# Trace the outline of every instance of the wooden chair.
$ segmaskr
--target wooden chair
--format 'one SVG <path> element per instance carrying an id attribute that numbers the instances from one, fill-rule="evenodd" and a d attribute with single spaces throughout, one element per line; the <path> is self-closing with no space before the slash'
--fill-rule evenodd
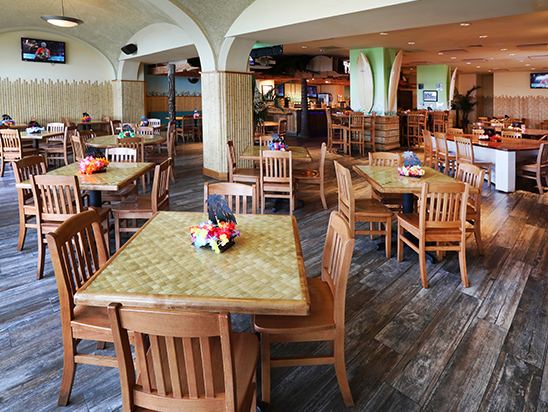
<path id="1" fill-rule="evenodd" d="M 540 147 L 538 153 L 535 163 L 519 163 L 516 167 L 516 175 L 524 178 L 537 180 L 536 181 L 540 194 L 543 195 L 544 193 L 542 182 L 543 175 L 548 186 L 548 143 L 543 143 Z"/>
<path id="2" fill-rule="evenodd" d="M 472 141 L 470 138 L 458 136 L 455 136 L 454 139 L 456 147 L 456 161 L 458 166 L 464 163 L 471 164 L 475 165 L 485 170 L 488 177 L 488 181 L 490 184 L 492 177 L 491 170 L 493 165 L 489 162 L 479 162 L 475 161 L 474 152 Z"/>
<path id="3" fill-rule="evenodd" d="M 107 148 L 105 151 L 105 156 L 107 160 L 115 162 L 137 162 L 138 157 L 137 153 L 137 149 L 134 149 L 122 147 L 118 147 L 114 148 Z M 110 191 L 102 193 L 102 200 L 104 203 L 121 202 L 130 196 L 138 194 L 138 184 L 135 182 L 125 186 L 117 191 Z"/>
<path id="4" fill-rule="evenodd" d="M 193 116 L 194 115 L 184 115 L 182 121 L 181 120 L 182 128 L 182 136 L 184 143 L 188 140 L 196 141 L 196 136 L 197 130 Z"/>
<path id="5" fill-rule="evenodd" d="M 294 183 L 292 167 L 292 153 L 289 151 L 266 151 L 260 150 L 260 181 L 261 203 L 261 214 L 264 214 L 266 197 L 273 198 L 289 199 L 289 213 L 291 216 L 294 209 L 295 197 Z"/>
<path id="6" fill-rule="evenodd" d="M 226 200 L 233 213 L 238 214 L 248 214 L 248 210 L 250 207 L 251 214 L 256 214 L 257 206 L 257 190 L 255 185 L 248 185 L 239 183 L 222 182 L 218 183 L 204 183 L 204 213 L 208 213 L 208 206 L 206 202 L 210 194 L 222 195 Z"/>
<path id="7" fill-rule="evenodd" d="M 447 134 L 463 134 L 463 129 L 461 128 L 447 128 Z"/>
<path id="8" fill-rule="evenodd" d="M 544 130 L 547 130 L 548 128 L 548 119 L 546 120 L 544 120 L 540 122 L 540 128 Z"/>
<path id="9" fill-rule="evenodd" d="M 85 150 L 86 152 L 86 146 L 84 140 L 79 134 L 76 134 L 71 136 L 73 152 L 75 162 L 78 162 L 82 160 L 86 157 Z"/>
<path id="10" fill-rule="evenodd" d="M 332 117 L 330 108 L 326 108 L 327 127 L 328 137 L 327 146 L 327 150 L 332 151 L 333 149 L 333 145 L 338 145 L 344 149 L 344 142 L 345 142 L 343 134 L 344 132 L 344 125 L 339 121 L 335 122 Z"/>
<path id="11" fill-rule="evenodd" d="M 365 234 L 366 235 L 381 235 L 385 236 L 386 257 L 390 259 L 391 253 L 391 235 L 392 231 L 391 227 L 393 212 L 380 202 L 379 200 L 371 198 L 363 198 L 355 199 L 350 170 L 344 167 L 339 162 L 334 161 L 338 187 L 338 210 L 345 218 L 349 224 L 352 236 Z M 369 230 L 356 230 L 356 222 L 370 222 L 370 226 Z M 380 228 L 377 230 L 372 223 L 378 223 L 384 225 L 384 229 Z"/>
<path id="12" fill-rule="evenodd" d="M 21 251 L 23 249 L 26 236 L 27 228 L 36 228 L 38 224 L 29 222 L 36 217 L 36 210 L 31 189 L 27 189 L 17 188 L 19 211 L 19 234 L 17 250 Z M 29 179 L 31 175 L 43 174 L 47 173 L 47 165 L 43 156 L 38 155 L 34 156 L 28 156 L 14 162 L 14 168 L 15 182 L 20 183 Z"/>
<path id="13" fill-rule="evenodd" d="M 419 212 L 407 214 L 402 213 L 398 214 L 398 242 L 397 255 L 398 261 L 403 261 L 403 247 L 405 242 L 412 250 L 418 253 L 421 278 L 421 282 L 424 288 L 428 288 L 425 258 L 425 251 L 438 251 L 438 257 L 441 258 L 443 252 L 450 251 L 458 251 L 461 277 L 461 281 L 465 287 L 469 287 L 466 268 L 466 216 L 469 185 L 462 183 L 423 183 L 419 206 Z M 418 242 L 418 246 L 406 236 L 407 232 L 415 237 Z"/>
<path id="14" fill-rule="evenodd" d="M 174 411 L 256 411 L 256 368 L 259 346 L 257 337 L 250 333 L 232 333 L 229 313 L 196 313 L 168 310 L 123 307 L 118 303 L 111 303 L 107 308 L 119 366 L 123 407 L 124 411 L 149 411 L 153 410 Z M 135 351 L 137 361 L 136 370 L 133 363 L 128 330 L 134 335 Z"/>
<path id="15" fill-rule="evenodd" d="M 436 160 L 435 150 L 432 141 L 433 137 L 432 133 L 427 130 L 423 130 L 424 153 L 424 158 L 423 165 L 428 167 L 432 167 Z"/>
<path id="16" fill-rule="evenodd" d="M 456 179 L 468 184 L 472 187 L 479 189 L 479 194 L 469 193 L 466 217 L 467 222 L 471 225 L 466 227 L 466 232 L 474 232 L 475 237 L 479 253 L 484 256 L 484 249 L 481 237 L 481 199 L 485 173 L 485 170 L 476 165 L 464 163 L 460 163 L 457 170 Z"/>
<path id="17" fill-rule="evenodd" d="M 232 141 L 228 141 L 226 146 L 227 148 L 228 168 L 229 182 L 233 182 L 249 184 L 255 185 L 257 190 L 257 200 L 260 196 L 260 181 L 261 177 L 259 168 L 237 168 L 235 153 L 233 143 Z"/>
<path id="18" fill-rule="evenodd" d="M 129 123 L 123 122 L 122 125 L 122 130 L 123 128 L 123 127 L 128 126 L 135 132 L 136 128 L 137 128 L 137 124 L 135 123 Z"/>
<path id="19" fill-rule="evenodd" d="M 421 142 L 423 134 L 423 130 L 427 130 L 428 116 L 428 111 L 424 110 L 420 110 L 419 125 L 419 131 L 417 139 L 418 139 L 418 146 L 420 147 L 422 142 Z"/>
<path id="20" fill-rule="evenodd" d="M 522 132 L 515 131 L 509 130 L 505 130 L 503 129 L 501 133 L 501 137 L 506 138 L 516 138 L 521 139 L 522 137 Z"/>
<path id="21" fill-rule="evenodd" d="M 405 135 L 407 139 L 407 147 L 411 147 L 419 144 L 419 136 L 421 127 L 420 124 L 420 112 L 415 112 L 413 113 L 409 113 L 407 117 L 407 129 Z"/>
<path id="22" fill-rule="evenodd" d="M 39 154 L 38 150 L 34 149 L 28 149 L 23 147 L 20 134 L 18 129 L 9 129 L 0 129 L 0 177 L 4 177 L 5 164 L 9 162 L 13 162 L 21 159 L 27 156 L 34 156 Z"/>
<path id="23" fill-rule="evenodd" d="M 72 137 L 77 131 L 77 126 L 69 126 L 65 128 L 63 137 L 62 142 L 54 144 L 41 145 L 40 149 L 43 150 L 47 164 L 51 161 L 55 164 L 60 164 L 63 160 L 65 165 L 69 165 L 69 156 L 73 153 L 72 144 Z"/>
<path id="24" fill-rule="evenodd" d="M 77 131 L 76 134 L 80 137 L 81 137 L 85 144 L 86 140 L 87 141 L 92 139 L 96 137 L 96 133 L 92 130 L 80 130 L 82 131 Z"/>
<path id="25" fill-rule="evenodd" d="M 372 111 L 372 115 L 368 116 L 365 116 L 364 123 L 364 139 L 362 147 L 362 155 L 365 155 L 365 145 L 370 146 L 372 152 L 376 152 L 375 145 L 375 131 L 376 113 Z M 368 132 L 369 136 L 369 139 L 365 139 L 365 132 Z"/>
<path id="26" fill-rule="evenodd" d="M 143 138 L 142 136 L 137 136 L 133 138 L 128 138 L 116 139 L 116 147 L 123 148 L 135 149 L 137 152 L 137 162 L 145 162 L 145 154 Z M 146 193 L 146 187 L 145 178 L 144 174 L 141 178 L 141 182 L 143 191 L 143 193 Z"/>
<path id="27" fill-rule="evenodd" d="M 444 168 L 443 169 L 444 174 L 449 175 L 451 170 L 456 171 L 456 155 L 449 154 L 446 135 L 441 133 L 433 133 L 436 141 L 436 169 Z"/>
<path id="28" fill-rule="evenodd" d="M 120 133 L 122 126 L 122 122 L 119 120 L 111 120 L 110 123 L 110 131 L 111 135 L 117 135 Z"/>
<path id="29" fill-rule="evenodd" d="M 153 136 L 154 134 L 154 128 L 152 127 L 136 127 L 134 130 L 136 136 L 138 135 Z"/>
<path id="30" fill-rule="evenodd" d="M 485 134 L 485 130 L 483 129 L 473 129 L 472 132 L 473 135 L 481 135 Z"/>
<path id="31" fill-rule="evenodd" d="M 287 119 L 285 118 L 280 118 L 278 124 L 277 134 L 281 137 L 285 139 L 286 137 L 287 123 Z"/>
<path id="32" fill-rule="evenodd" d="M 262 147 L 268 147 L 269 143 L 272 141 L 272 137 L 269 135 L 262 135 L 260 136 L 259 137 L 259 145 Z"/>
<path id="33" fill-rule="evenodd" d="M 43 275 L 45 253 L 46 235 L 59 227 L 59 225 L 70 217 L 85 210 L 77 176 L 45 175 L 31 175 L 30 179 L 35 206 L 36 214 L 36 222 L 38 241 L 38 254 L 37 279 L 41 279 Z M 106 207 L 95 208 L 100 217 L 100 220 L 105 227 L 104 233 L 107 252 L 109 249 L 109 216 L 110 208 Z"/>
<path id="34" fill-rule="evenodd" d="M 172 160 L 172 165 L 170 175 L 171 181 L 175 182 L 176 173 L 175 166 L 175 156 L 176 150 L 175 143 L 176 137 L 175 122 L 169 122 L 174 124 L 170 127 L 168 124 L 168 129 L 167 138 L 165 146 L 168 150 L 166 152 L 162 152 L 160 147 L 160 152 L 145 152 L 145 161 L 152 162 L 158 164 L 162 163 L 169 158 L 173 159 Z"/>
<path id="35" fill-rule="evenodd" d="M 293 174 L 295 181 L 295 188 L 297 196 L 301 193 L 315 193 L 319 191 L 322 204 L 324 209 L 327 210 L 328 208 L 325 196 L 325 188 L 324 184 L 325 176 L 325 160 L 327 149 L 326 143 L 322 143 L 321 150 L 319 169 L 303 169 L 293 168 Z"/>
<path id="36" fill-rule="evenodd" d="M 99 349 L 103 347 L 102 342 L 109 341 L 113 341 L 106 308 L 102 307 L 80 306 L 74 304 L 74 295 L 93 274 L 107 262 L 108 254 L 104 240 L 99 216 L 95 210 L 89 210 L 70 217 L 53 232 L 46 235 L 55 274 L 58 290 L 62 328 L 63 356 L 63 373 L 58 405 L 63 406 L 67 405 L 71 392 L 77 363 L 81 363 L 113 367 L 118 367 L 116 358 L 104 356 L 78 353 L 77 347 L 82 339 L 101 342 L 97 345 Z"/>
<path id="37" fill-rule="evenodd" d="M 61 122 L 57 122 L 59 123 L 47 123 L 46 127 L 46 131 L 49 132 L 64 132 L 65 126 L 65 124 Z"/>
<path id="38" fill-rule="evenodd" d="M 311 302 L 309 316 L 272 316 L 258 315 L 254 317 L 254 329 L 261 334 L 262 401 L 270 404 L 270 368 L 275 367 L 327 364 L 334 364 L 337 379 L 346 407 L 354 405 L 346 373 L 344 348 L 345 306 L 347 282 L 355 242 L 347 222 L 341 214 L 335 211 L 331 213 L 323 252 L 320 278 L 306 277 Z M 308 342 L 311 341 L 329 341 L 334 354 L 322 355 L 279 357 L 270 357 L 270 343 L 283 342 Z"/>
<path id="39" fill-rule="evenodd" d="M 445 133 L 447 128 L 447 123 L 448 113 L 447 113 L 443 111 L 434 111 L 433 114 L 432 127 L 433 125 L 433 132 Z"/>
<path id="40" fill-rule="evenodd" d="M 74 124 L 70 122 L 67 118 L 63 117 L 61 117 L 61 120 L 65 127 L 65 128 L 68 127 L 73 126 Z"/>
<path id="41" fill-rule="evenodd" d="M 353 144 L 359 146 L 360 152 L 363 156 L 364 150 L 364 128 L 365 120 L 364 113 L 360 112 L 352 112 L 349 117 L 349 124 L 344 127 L 345 138 L 344 139 L 346 147 L 345 152 L 351 155 L 351 148 Z"/>
<path id="42" fill-rule="evenodd" d="M 369 166 L 390 166 L 395 168 L 403 165 L 402 158 L 398 153 L 379 152 L 377 153 L 369 153 Z M 403 211 L 403 194 L 393 193 L 383 193 L 372 188 L 372 197 L 378 200 L 392 211 Z"/>
<path id="43" fill-rule="evenodd" d="M 161 119 L 157 118 L 149 118 L 148 121 L 149 122 L 149 126 L 154 128 L 161 127 Z M 154 129 L 154 134 L 160 134 L 160 129 Z"/>
<path id="44" fill-rule="evenodd" d="M 169 176 L 172 165 L 172 160 L 168 159 L 163 163 L 155 167 L 155 172 L 151 195 L 134 195 L 127 198 L 121 202 L 112 206 L 112 211 L 114 215 L 115 225 L 115 246 L 117 251 L 121 245 L 121 232 L 129 232 L 133 233 L 139 230 L 139 227 L 133 227 L 129 226 L 129 221 L 135 219 L 150 219 L 157 211 L 164 210 L 169 210 Z M 123 221 L 126 221 L 126 226 L 123 226 Z"/>

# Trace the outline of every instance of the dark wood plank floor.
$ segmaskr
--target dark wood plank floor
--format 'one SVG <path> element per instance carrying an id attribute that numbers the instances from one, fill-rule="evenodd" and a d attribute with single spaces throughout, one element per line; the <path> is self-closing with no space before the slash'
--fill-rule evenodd
<path id="1" fill-rule="evenodd" d="M 375 241 L 366 236 L 357 237 L 349 281 L 346 314 L 346 362 L 350 385 L 356 405 L 355 410 L 366 411 L 548 411 L 548 369 L 546 362 L 548 339 L 548 195 L 540 196 L 532 185 L 511 194 L 500 193 L 485 185 L 482 205 L 485 257 L 478 254 L 474 239 L 470 237 L 467 246 L 467 263 L 471 287 L 465 289 L 460 283 L 458 260 L 451 254 L 443 262 L 427 265 L 430 289 L 423 289 L 420 284 L 417 256 L 406 250 L 403 262 L 385 258 L 384 252 L 375 251 Z M 17 251 L 18 211 L 13 173 L 9 167 L 0 185 L 0 411 L 121 411 L 118 370 L 79 364 L 69 406 L 62 408 L 56 406 L 62 371 L 62 351 L 58 297 L 51 261 L 47 255 L 44 280 L 36 281 L 36 232 L 30 231 L 23 251 Z M 274 369 L 271 410 L 276 411 L 346 411 L 332 366 Z M 356 161 L 364 161 L 331 153 L 327 157 L 327 198 L 330 210 L 324 211 L 318 198 L 313 195 L 305 197 L 305 205 L 296 211 L 308 276 L 317 276 L 329 213 L 336 208 L 336 185 L 332 161 L 336 159 L 349 166 Z M 203 182 L 213 180 L 202 176 L 201 144 L 192 143 L 181 146 L 176 160 L 178 179 L 171 187 L 171 206 L 173 210 L 202 211 Z M 234 329 L 249 330 L 249 316 L 234 315 Z M 327 345 L 302 344 L 297 350 L 313 353 L 328 349 Z M 313 139 L 302 143 L 309 146 L 315 159 L 319 158 L 319 140 Z M 354 174 L 354 182 L 360 196 L 368 193 L 369 187 Z M 273 345 L 273 353 L 287 353 L 296 351 L 294 346 Z M 88 343 L 85 348 L 93 351 L 94 344 Z M 287 213 L 285 204 L 277 213 Z"/>

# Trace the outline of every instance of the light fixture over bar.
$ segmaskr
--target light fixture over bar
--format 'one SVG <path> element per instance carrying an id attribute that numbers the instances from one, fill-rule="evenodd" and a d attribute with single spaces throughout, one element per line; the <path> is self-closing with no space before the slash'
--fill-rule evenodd
<path id="1" fill-rule="evenodd" d="M 65 16 L 64 7 L 64 0 L 61 0 L 61 15 L 42 15 L 41 18 L 46 21 L 50 24 L 60 27 L 67 28 L 74 27 L 84 23 L 83 21 L 77 18 Z"/>

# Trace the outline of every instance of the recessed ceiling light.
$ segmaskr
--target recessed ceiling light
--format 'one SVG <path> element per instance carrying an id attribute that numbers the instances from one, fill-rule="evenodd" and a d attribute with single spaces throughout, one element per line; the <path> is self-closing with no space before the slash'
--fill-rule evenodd
<path id="1" fill-rule="evenodd" d="M 450 58 L 452 59 L 456 59 L 456 57 L 454 56 L 452 57 Z"/>
<path id="2" fill-rule="evenodd" d="M 443 55 L 443 52 L 439 52 L 438 55 Z"/>
<path id="3" fill-rule="evenodd" d="M 481 66 L 476 66 L 476 68 L 481 68 Z"/>
<path id="4" fill-rule="evenodd" d="M 460 26 L 466 27 L 471 25 L 471 23 L 467 22 L 462 22 L 464 23 L 460 23 Z"/>
<path id="5" fill-rule="evenodd" d="M 506 51 L 509 49 L 505 48 L 501 48 L 500 51 Z"/>
<path id="6" fill-rule="evenodd" d="M 525 66 L 530 66 L 530 64 L 525 64 Z"/>
<path id="7" fill-rule="evenodd" d="M 515 56 L 515 53 L 510 53 L 509 56 Z"/>
<path id="8" fill-rule="evenodd" d="M 308 47 L 304 45 L 300 46 L 304 49 L 305 49 Z"/>
<path id="9" fill-rule="evenodd" d="M 384 35 L 382 36 L 388 35 L 388 32 L 380 32 L 380 35 Z"/>
<path id="10" fill-rule="evenodd" d="M 489 36 L 485 35 L 479 35 L 479 38 L 486 38 Z"/>
<path id="11" fill-rule="evenodd" d="M 531 69 L 532 70 L 536 70 L 533 66 Z"/>
<path id="12" fill-rule="evenodd" d="M 410 67 L 410 71 L 413 71 L 415 69 L 411 68 Z"/>
<path id="13" fill-rule="evenodd" d="M 413 45 L 416 43 L 413 41 L 409 41 L 408 43 L 409 45 Z"/>
<path id="14" fill-rule="evenodd" d="M 466 62 L 466 64 L 471 64 L 471 62 Z"/>
<path id="15" fill-rule="evenodd" d="M 325 49 L 321 49 L 318 51 L 322 52 L 325 52 Z"/>

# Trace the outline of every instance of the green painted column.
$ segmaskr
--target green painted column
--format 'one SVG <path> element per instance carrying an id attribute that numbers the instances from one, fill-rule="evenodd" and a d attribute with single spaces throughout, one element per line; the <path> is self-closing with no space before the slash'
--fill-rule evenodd
<path id="1" fill-rule="evenodd" d="M 349 56 L 350 60 L 350 105 L 354 111 L 364 111 L 360 106 L 358 95 L 356 75 L 358 57 L 361 50 L 367 58 L 372 69 L 374 86 L 374 101 L 372 109 L 378 115 L 387 115 L 388 100 L 387 93 L 389 84 L 390 74 L 397 50 L 382 48 L 369 48 L 367 49 L 360 49 L 350 50 Z"/>
<path id="2" fill-rule="evenodd" d="M 417 108 L 422 110 L 430 108 L 435 111 L 451 110 L 448 102 L 449 96 L 450 81 L 451 75 L 451 68 L 447 65 L 429 65 L 425 66 L 417 66 Z"/>

